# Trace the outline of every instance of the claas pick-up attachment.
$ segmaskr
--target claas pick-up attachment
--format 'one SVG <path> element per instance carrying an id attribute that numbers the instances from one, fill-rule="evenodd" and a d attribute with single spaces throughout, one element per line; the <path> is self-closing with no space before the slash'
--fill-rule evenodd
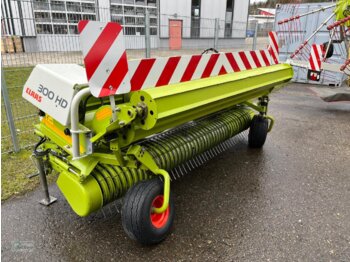
<path id="1" fill-rule="evenodd" d="M 250 147 L 261 148 L 274 122 L 268 112 L 269 94 L 289 81 L 294 76 L 291 66 L 279 63 L 275 47 L 262 50 L 142 59 L 127 61 L 121 25 L 114 23 L 103 23 L 81 20 L 78 26 L 85 68 L 79 65 L 36 65 L 24 88 L 23 97 L 41 110 L 40 122 L 35 125 L 35 133 L 41 138 L 34 151 L 44 186 L 45 203 L 49 204 L 54 200 L 47 191 L 46 175 L 53 170 L 59 173 L 57 185 L 75 213 L 81 216 L 87 216 L 115 200 L 124 197 L 122 209 L 122 223 L 127 235 L 144 244 L 157 244 L 166 237 L 173 223 L 175 209 L 171 191 L 171 181 L 177 179 L 226 149 L 234 142 L 234 137 L 249 129 L 248 143 Z"/>

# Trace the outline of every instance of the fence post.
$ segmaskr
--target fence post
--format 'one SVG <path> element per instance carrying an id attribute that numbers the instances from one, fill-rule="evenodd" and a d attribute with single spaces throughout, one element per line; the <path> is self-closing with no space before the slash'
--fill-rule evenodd
<path id="1" fill-rule="evenodd" d="M 253 42 L 252 50 L 256 50 L 257 48 L 257 38 L 258 26 L 258 22 L 255 23 L 255 28 Z"/>
<path id="2" fill-rule="evenodd" d="M 218 43 L 219 29 L 219 18 L 216 18 L 215 20 L 215 24 L 214 39 L 214 49 L 216 49 L 217 51 L 218 47 Z"/>
<path id="3" fill-rule="evenodd" d="M 145 14 L 145 56 L 146 58 L 150 58 L 151 45 L 150 36 L 150 22 L 149 15 L 149 11 L 146 7 Z"/>
<path id="4" fill-rule="evenodd" d="M 2 67 L 1 69 L 1 90 L 7 117 L 9 127 L 13 144 L 14 150 L 14 152 L 19 152 L 20 149 L 19 146 L 16 131 L 16 129 L 14 123 L 13 115 L 11 105 L 9 98 L 8 92 L 4 76 L 3 69 Z"/>

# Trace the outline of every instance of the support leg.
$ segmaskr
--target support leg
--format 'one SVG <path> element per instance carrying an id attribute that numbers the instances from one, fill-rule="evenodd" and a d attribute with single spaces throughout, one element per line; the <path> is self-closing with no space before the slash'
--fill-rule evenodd
<path id="1" fill-rule="evenodd" d="M 43 205 L 48 206 L 53 203 L 58 199 L 49 195 L 48 185 L 47 183 L 46 174 L 44 168 L 43 156 L 35 156 L 35 157 L 37 164 L 38 172 L 39 170 L 40 183 L 42 186 L 44 197 L 43 199 L 38 202 Z"/>

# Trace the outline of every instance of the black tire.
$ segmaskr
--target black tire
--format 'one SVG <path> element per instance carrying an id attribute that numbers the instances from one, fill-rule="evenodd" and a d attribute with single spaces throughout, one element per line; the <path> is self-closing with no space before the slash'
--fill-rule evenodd
<path id="1" fill-rule="evenodd" d="M 264 144 L 266 140 L 268 129 L 268 120 L 262 116 L 258 115 L 255 115 L 252 120 L 249 132 L 248 141 L 249 147 L 254 148 L 261 148 Z"/>
<path id="2" fill-rule="evenodd" d="M 156 178 L 155 179 L 143 181 L 130 188 L 125 196 L 121 212 L 122 223 L 124 230 L 129 237 L 140 242 L 141 244 L 148 245 L 156 244 L 164 240 L 169 233 L 173 223 L 174 217 L 174 202 L 170 194 L 169 206 L 167 211 L 163 212 L 165 219 L 160 219 L 161 222 L 157 228 L 151 218 L 152 205 L 155 199 L 159 200 L 163 195 L 163 182 Z"/>

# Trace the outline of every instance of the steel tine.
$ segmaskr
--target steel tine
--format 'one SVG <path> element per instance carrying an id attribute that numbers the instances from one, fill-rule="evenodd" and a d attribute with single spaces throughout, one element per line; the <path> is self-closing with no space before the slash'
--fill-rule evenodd
<path id="1" fill-rule="evenodd" d="M 223 148 L 224 146 L 225 152 L 228 148 L 227 145 L 227 141 L 224 141 L 222 144 Z"/>
<path id="2" fill-rule="evenodd" d="M 189 170 L 189 172 L 192 170 L 189 164 L 189 162 L 188 160 L 185 164 Z"/>
<path id="3" fill-rule="evenodd" d="M 215 158 L 218 154 L 215 148 L 215 147 L 211 148 L 210 150 L 214 155 Z"/>
<path id="4" fill-rule="evenodd" d="M 179 171 L 181 175 L 182 178 L 184 175 L 184 173 L 182 171 L 181 166 L 179 166 Z M 185 174 L 186 174 L 186 173 L 185 172 Z"/>
<path id="5" fill-rule="evenodd" d="M 214 157 L 210 149 L 206 151 L 206 154 L 208 154 L 209 158 L 210 159 Z"/>
<path id="6" fill-rule="evenodd" d="M 222 144 L 221 142 L 218 146 L 220 149 L 221 153 L 223 153 L 225 151 L 223 147 L 222 148 Z"/>
<path id="7" fill-rule="evenodd" d="M 179 178 L 179 174 L 177 168 L 177 166 L 174 170 L 177 177 Z"/>
<path id="8" fill-rule="evenodd" d="M 196 157 L 194 158 L 194 162 L 196 166 L 196 167 L 200 166 L 200 162 L 198 157 Z"/>
<path id="9" fill-rule="evenodd" d="M 190 160 L 189 161 L 190 166 L 191 165 L 194 170 L 196 167 L 194 163 L 194 159 L 196 159 L 194 158 Z"/>
<path id="10" fill-rule="evenodd" d="M 200 165 L 203 165 L 205 162 L 202 156 L 202 154 L 199 154 L 197 157 L 197 158 L 200 162 Z"/>

